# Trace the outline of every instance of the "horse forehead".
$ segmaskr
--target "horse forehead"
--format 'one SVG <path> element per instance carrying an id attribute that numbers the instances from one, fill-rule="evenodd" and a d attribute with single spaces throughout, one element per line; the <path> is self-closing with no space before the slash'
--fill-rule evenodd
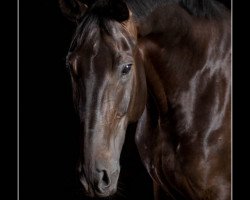
<path id="1" fill-rule="evenodd" d="M 78 63 L 82 63 L 80 66 L 86 70 L 92 71 L 94 72 L 98 71 L 97 75 L 101 74 L 108 70 L 110 70 L 110 66 L 114 64 L 120 64 L 121 60 L 126 60 L 127 58 L 132 56 L 133 45 L 129 36 L 129 35 L 121 25 L 117 24 L 111 24 L 109 30 L 104 30 L 99 27 L 94 27 L 94 31 L 89 32 L 85 37 L 85 39 L 81 39 L 81 44 L 79 49 L 75 52 L 72 60 L 76 60 Z"/>
<path id="2" fill-rule="evenodd" d="M 95 37 L 91 38 L 88 42 L 83 45 L 81 49 L 83 50 L 84 54 L 88 55 L 90 58 L 93 57 L 98 57 L 98 55 L 113 56 L 111 55 L 121 54 L 124 52 L 128 52 L 131 48 L 130 42 L 129 40 L 124 34 L 120 33 L 119 34 L 117 33 L 116 35 L 104 34 L 98 36 L 100 37 Z"/>
<path id="3" fill-rule="evenodd" d="M 101 36 L 101 39 L 97 43 L 94 48 L 93 52 L 95 52 L 94 59 L 96 62 L 101 61 L 107 62 L 110 64 L 114 64 L 118 63 L 122 60 L 132 56 L 132 46 L 124 34 L 119 34 L 114 35 L 106 34 Z M 104 65 L 107 63 L 103 63 Z"/>
<path id="4" fill-rule="evenodd" d="M 124 51 L 128 51 L 132 49 L 134 43 L 131 35 L 124 25 L 121 24 L 117 22 L 113 22 L 108 26 L 109 28 L 108 33 L 103 35 L 105 36 L 103 37 L 105 41 L 108 45 L 115 50 Z"/>
<path id="5" fill-rule="evenodd" d="M 132 38 L 131 38 L 129 33 L 123 25 L 117 22 L 112 21 L 108 21 L 103 27 L 99 25 L 93 25 L 93 26 L 90 31 L 86 34 L 86 36 L 85 40 L 81 40 L 84 41 L 81 45 L 84 51 L 88 54 L 91 52 L 92 56 L 94 56 L 105 48 L 110 50 L 108 51 L 111 52 L 122 52 L 129 51 L 132 49 L 133 43 Z M 101 52 L 102 55 L 105 52 Z"/>

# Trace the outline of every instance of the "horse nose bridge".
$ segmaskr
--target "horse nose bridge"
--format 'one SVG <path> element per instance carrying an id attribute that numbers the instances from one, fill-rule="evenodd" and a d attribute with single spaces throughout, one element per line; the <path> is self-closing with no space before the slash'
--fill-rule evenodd
<path id="1" fill-rule="evenodd" d="M 114 158 L 113 158 L 110 156 L 105 156 L 107 157 L 102 157 L 101 159 L 100 156 L 98 160 L 98 157 L 95 161 L 95 166 L 97 170 L 110 169 L 112 172 L 113 168 L 115 170 L 118 166 L 119 168 L 119 161 Z"/>
<path id="2" fill-rule="evenodd" d="M 81 165 L 86 168 L 86 167 L 91 166 L 89 167 L 94 167 L 100 163 L 103 163 L 104 167 L 105 166 L 111 165 L 108 163 L 115 163 L 118 158 L 116 152 L 116 151 L 113 146 L 111 140 L 110 142 L 111 138 L 105 138 L 105 131 L 103 130 L 97 131 L 100 129 L 96 128 L 96 130 L 93 129 L 89 130 L 87 134 L 85 134 L 85 138 L 82 144 L 82 148 L 80 157 L 79 166 Z"/>
<path id="3" fill-rule="evenodd" d="M 93 133 L 97 132 L 99 133 L 102 132 L 108 131 L 110 130 L 106 130 L 114 119 L 116 114 L 117 114 L 115 108 L 114 100 L 111 100 L 106 98 L 102 101 L 100 97 L 99 100 L 94 101 L 91 106 L 88 106 L 86 114 L 84 120 L 85 127 L 85 131 L 88 131 L 88 133 L 91 129 Z"/>
<path id="4" fill-rule="evenodd" d="M 105 149 L 101 148 L 96 153 L 94 164 L 97 171 L 107 170 L 110 171 L 117 170 L 115 169 L 119 168 L 119 159 L 114 153 L 114 152 L 109 149 Z"/>

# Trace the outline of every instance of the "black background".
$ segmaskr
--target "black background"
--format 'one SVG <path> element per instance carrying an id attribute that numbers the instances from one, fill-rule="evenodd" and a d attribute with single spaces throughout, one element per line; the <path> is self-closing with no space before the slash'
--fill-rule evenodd
<path id="1" fill-rule="evenodd" d="M 76 174 L 75 166 L 78 154 L 78 120 L 73 108 L 70 80 L 69 75 L 65 67 L 65 58 L 74 30 L 75 26 L 64 17 L 62 15 L 56 0 L 44 0 L 26 1 L 28 0 L 19 2 L 19 18 L 20 22 L 19 29 L 19 50 L 20 54 L 19 65 L 19 86 L 20 90 L 19 99 L 19 130 L 20 134 L 19 141 L 19 193 L 20 199 L 30 200 L 51 199 L 69 200 L 88 199 L 81 194 L 80 187 Z M 124 149 L 121 156 L 121 164 L 122 168 L 119 187 L 121 187 L 120 192 L 112 199 L 136 199 L 153 200 L 152 185 L 150 178 L 141 163 L 134 143 L 132 126 L 126 138 Z"/>

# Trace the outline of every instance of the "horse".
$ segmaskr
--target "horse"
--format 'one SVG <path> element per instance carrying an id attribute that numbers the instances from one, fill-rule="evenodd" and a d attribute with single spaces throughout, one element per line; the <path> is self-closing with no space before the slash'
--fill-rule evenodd
<path id="1" fill-rule="evenodd" d="M 79 115 L 81 130 L 81 150 L 78 169 L 81 182 L 87 196 L 108 197 L 116 192 L 120 169 L 119 160 L 128 124 L 137 123 L 135 138 L 136 144 L 142 161 L 153 182 L 154 199 L 212 199 L 229 200 L 231 196 L 231 14 L 221 3 L 213 0 L 125 0 L 74 0 L 70 1 L 59 0 L 59 4 L 64 15 L 75 22 L 77 26 L 66 59 L 66 64 L 70 71 L 71 76 L 74 104 Z"/>

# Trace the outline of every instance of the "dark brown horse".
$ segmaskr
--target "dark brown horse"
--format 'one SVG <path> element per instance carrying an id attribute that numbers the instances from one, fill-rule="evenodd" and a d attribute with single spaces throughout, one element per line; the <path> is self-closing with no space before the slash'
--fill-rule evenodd
<path id="1" fill-rule="evenodd" d="M 230 13 L 218 2 L 211 0 L 133 0 L 124 2 L 117 0 L 101 0 L 71 1 L 61 0 L 60 5 L 65 15 L 78 24 L 67 58 L 67 64 L 70 69 L 72 80 L 74 101 L 81 120 L 82 134 L 82 142 L 81 155 L 79 167 L 80 178 L 87 195 L 104 197 L 113 194 L 116 190 L 120 170 L 119 159 L 125 136 L 127 125 L 132 122 L 137 122 L 136 141 L 142 161 L 153 180 L 154 185 L 155 199 L 212 199 L 229 200 L 231 196 L 231 64 L 231 20 Z"/>

